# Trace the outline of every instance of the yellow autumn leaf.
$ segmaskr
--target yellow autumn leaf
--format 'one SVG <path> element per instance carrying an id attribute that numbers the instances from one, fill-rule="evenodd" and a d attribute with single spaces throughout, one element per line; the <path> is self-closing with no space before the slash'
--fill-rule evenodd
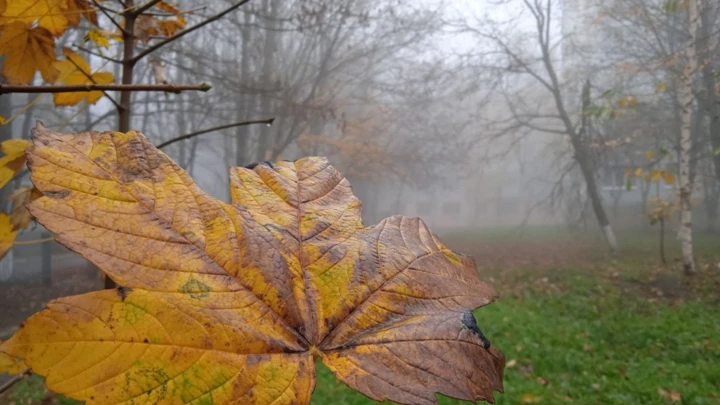
<path id="1" fill-rule="evenodd" d="M 30 142 L 26 140 L 14 139 L 3 141 L 0 145 L 0 148 L 5 155 L 0 160 L 0 188 L 4 187 L 17 173 L 24 165 L 26 160 L 25 152 L 26 148 L 30 146 Z"/>
<path id="2" fill-rule="evenodd" d="M 8 199 L 11 203 L 11 220 L 13 227 L 13 229 L 18 230 L 26 229 L 31 222 L 32 218 L 26 205 L 41 197 L 42 195 L 35 187 L 21 186 L 9 193 Z"/>
<path id="3" fill-rule="evenodd" d="M 68 85 L 101 84 L 108 84 L 114 82 L 114 76 L 108 72 L 102 72 L 92 73 L 89 64 L 79 55 L 68 48 L 63 48 L 65 59 L 61 61 L 55 62 L 54 66 L 60 72 L 58 81 Z M 90 91 L 88 92 L 74 92 L 54 93 L 54 101 L 56 106 L 69 106 L 76 105 L 84 99 L 89 103 L 93 104 L 99 100 L 103 95 L 103 91 Z"/>
<path id="4" fill-rule="evenodd" d="M 673 174 L 667 171 L 663 171 L 662 174 L 663 179 L 665 183 L 670 184 L 674 184 L 675 182 L 675 178 Z"/>
<path id="5" fill-rule="evenodd" d="M 662 171 L 658 170 L 652 170 L 651 175 L 653 181 L 659 181 L 662 175 Z"/>
<path id="6" fill-rule="evenodd" d="M 541 401 L 541 398 L 537 395 L 529 393 L 524 393 L 521 398 L 521 402 L 526 403 L 537 403 Z"/>
<path id="7" fill-rule="evenodd" d="M 4 125 L 6 122 L 6 118 L 2 115 L 0 115 L 0 126 Z"/>
<path id="8" fill-rule="evenodd" d="M 655 85 L 654 91 L 657 93 L 663 92 L 667 91 L 668 87 L 667 83 L 665 82 L 660 82 Z"/>
<path id="9" fill-rule="evenodd" d="M 108 48 L 109 46 L 109 41 L 108 37 L 103 31 L 97 30 L 91 30 L 86 34 L 86 38 L 91 41 L 97 45 L 101 47 Z"/>
<path id="10" fill-rule="evenodd" d="M 650 173 L 644 173 L 643 176 L 645 182 L 648 183 L 651 181 L 651 177 Z"/>
<path id="11" fill-rule="evenodd" d="M 637 104 L 637 101 L 635 97 L 631 96 L 625 96 L 620 99 L 619 104 L 620 108 L 636 108 Z"/>
<path id="12" fill-rule="evenodd" d="M 19 359 L 10 356 L 4 353 L 0 352 L 0 373 L 7 373 L 12 375 L 21 373 L 27 368 L 23 362 Z"/>
<path id="13" fill-rule="evenodd" d="M 231 203 L 220 202 L 200 190 L 189 175 L 139 133 L 95 132 L 60 134 L 38 125 L 33 131 L 34 146 L 28 150 L 31 179 L 44 196 L 30 203 L 30 212 L 63 244 L 91 261 L 122 287 L 53 300 L 0 347 L 0 351 L 24 360 L 33 372 L 46 377 L 47 388 L 93 405 L 110 403 L 167 404 L 181 403 L 307 405 L 315 384 L 315 360 L 321 360 L 341 381 L 371 398 L 409 404 L 434 404 L 437 393 L 467 401 L 493 400 L 493 391 L 502 389 L 503 355 L 483 334 L 472 310 L 492 302 L 498 294 L 479 279 L 473 259 L 450 251 L 420 219 L 393 215 L 375 226 L 363 226 L 359 200 L 353 194 L 349 182 L 322 157 L 253 165 L 231 170 Z"/>
<path id="14" fill-rule="evenodd" d="M 74 27 L 78 27 L 82 16 L 86 18 L 92 25 L 98 26 L 97 11 L 91 6 L 87 0 L 67 0 L 67 9 L 65 14 L 70 26 Z"/>
<path id="15" fill-rule="evenodd" d="M 67 9 L 67 4 L 66 0 L 13 0 L 8 2 L 6 10 L 0 18 L 0 24 L 5 24 L 17 22 L 23 23 L 27 26 L 37 22 L 38 26 L 47 30 L 55 37 L 61 36 L 66 30 L 68 26 L 68 20 L 66 15 Z"/>
<path id="16" fill-rule="evenodd" d="M 632 170 L 634 169 L 627 169 L 624 173 L 624 177 L 630 177 L 632 176 L 634 171 Z"/>
<path id="17" fill-rule="evenodd" d="M 646 152 L 646 160 L 651 161 L 649 160 L 653 160 L 656 154 L 656 152 L 651 150 Z"/>
<path id="18" fill-rule="evenodd" d="M 32 28 L 23 22 L 16 21 L 2 27 L 0 35 L 0 55 L 5 55 L 2 74 L 11 84 L 29 84 L 32 80 L 35 72 L 39 70 L 44 80 L 51 83 L 55 81 L 59 73 L 52 65 L 56 59 L 54 38 L 47 29 L 39 27 Z"/>
<path id="19" fill-rule="evenodd" d="M 11 217 L 7 214 L 3 212 L 0 212 L 0 259 L 2 259 L 12 247 L 16 238 L 17 234 L 12 225 Z"/>
<path id="20" fill-rule="evenodd" d="M 643 170 L 644 169 L 639 168 L 635 169 L 635 176 L 638 177 L 642 176 L 643 174 Z"/>

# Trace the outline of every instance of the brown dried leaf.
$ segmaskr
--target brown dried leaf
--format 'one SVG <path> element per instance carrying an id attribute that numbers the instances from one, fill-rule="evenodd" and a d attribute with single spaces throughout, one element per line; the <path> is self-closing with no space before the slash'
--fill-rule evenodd
<path id="1" fill-rule="evenodd" d="M 131 399 L 138 403 L 205 401 L 217 404 L 308 404 L 315 383 L 314 360 L 318 357 L 347 385 L 374 399 L 421 405 L 435 405 L 437 393 L 468 401 L 493 400 L 493 390 L 502 390 L 503 356 L 482 334 L 470 309 L 489 304 L 498 294 L 479 280 L 473 260 L 452 252 L 418 219 L 393 216 L 372 227 L 362 226 L 359 201 L 352 193 L 349 182 L 321 157 L 235 168 L 231 174 L 232 204 L 221 203 L 201 191 L 186 173 L 138 132 L 59 134 L 38 125 L 33 132 L 34 145 L 28 153 L 33 182 L 44 195 L 30 205 L 31 214 L 56 235 L 56 240 L 92 261 L 122 287 L 51 301 L 47 309 L 31 317 L 11 339 L 0 346 L 0 351 L 23 359 L 34 372 L 45 376 L 49 388 L 92 404 L 125 402 Z"/>

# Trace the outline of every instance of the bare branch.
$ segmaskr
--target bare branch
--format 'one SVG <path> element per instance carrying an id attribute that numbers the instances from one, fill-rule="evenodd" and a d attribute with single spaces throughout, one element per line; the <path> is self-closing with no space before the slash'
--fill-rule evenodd
<path id="1" fill-rule="evenodd" d="M 95 52 L 83 47 L 78 45 L 74 45 L 76 48 L 82 51 L 87 53 L 104 59 L 121 65 L 122 61 L 121 60 L 109 57 L 105 55 Z"/>
<path id="2" fill-rule="evenodd" d="M 188 28 L 149 47 L 130 59 L 133 64 L 140 60 L 149 54 L 175 40 L 204 26 L 221 18 L 225 15 L 245 4 L 251 0 L 242 0 L 237 3 L 229 7 L 218 14 Z"/>
<path id="3" fill-rule="evenodd" d="M 146 11 L 153 7 L 162 0 L 151 0 L 146 3 L 142 5 L 139 5 L 132 9 L 128 10 L 128 12 L 133 14 L 137 16 L 138 15 L 142 14 Z"/>
<path id="4" fill-rule="evenodd" d="M 177 137 L 164 142 L 156 146 L 156 148 L 161 149 L 174 143 L 184 140 L 192 138 L 196 136 L 220 130 L 234 127 L 251 125 L 260 124 L 272 125 L 275 118 L 269 118 L 271 119 L 246 121 L 223 125 L 195 132 Z"/>
<path id="5" fill-rule="evenodd" d="M 14 385 L 23 379 L 27 376 L 31 374 L 31 372 L 30 368 L 26 368 L 25 370 L 14 376 L 0 387 L 0 394 L 6 391 Z"/>
<path id="6" fill-rule="evenodd" d="M 101 11 L 111 22 L 114 25 L 122 32 L 126 32 L 125 31 L 124 27 L 117 22 L 108 12 L 105 7 L 101 6 L 97 1 L 98 0 L 91 0 L 96 7 L 101 10 Z"/>
<path id="7" fill-rule="evenodd" d="M 91 74 L 90 74 L 84 70 L 77 64 L 73 58 L 67 58 L 71 63 L 91 81 L 94 83 L 92 84 L 97 84 L 93 78 Z M 106 91 L 102 91 L 104 96 L 108 98 L 113 104 L 116 108 L 120 108 L 120 107 L 116 100 L 109 95 Z"/>
<path id="8" fill-rule="evenodd" d="M 200 91 L 205 92 L 211 89 L 211 85 L 203 83 L 199 85 L 174 85 L 170 84 L 166 85 L 150 84 L 131 84 L 127 85 L 119 84 L 108 84 L 100 85 L 96 84 L 74 85 L 12 85 L 0 84 L 0 94 L 19 93 L 49 93 L 72 92 L 99 91 L 160 91 L 179 94 L 183 91 Z"/>

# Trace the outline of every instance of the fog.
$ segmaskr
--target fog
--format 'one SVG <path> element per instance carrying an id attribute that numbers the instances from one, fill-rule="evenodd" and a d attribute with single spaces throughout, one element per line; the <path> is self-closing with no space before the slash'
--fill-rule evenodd
<path id="1" fill-rule="evenodd" d="M 188 133 L 239 121 L 274 118 L 273 125 L 242 126 L 218 131 L 173 144 L 164 151 L 189 172 L 204 190 L 221 199 L 228 200 L 228 168 L 268 160 L 293 160 L 306 156 L 325 156 L 348 177 L 362 203 L 367 226 L 393 214 L 420 216 L 433 228 L 514 227 L 531 224 L 554 224 L 589 230 L 600 229 L 587 183 L 587 173 L 596 180 L 595 188 L 612 226 L 648 228 L 648 206 L 651 196 L 673 199 L 678 185 L 664 182 L 652 172 L 663 169 L 677 177 L 677 154 L 680 130 L 678 75 L 682 61 L 671 60 L 686 43 L 687 24 L 681 10 L 671 9 L 660 0 L 631 0 L 617 6 L 589 0 L 490 1 L 472 0 L 279 1 L 256 0 L 153 54 L 171 84 L 212 84 L 210 92 L 133 93 L 131 127 L 142 132 L 155 144 Z M 712 74 L 708 88 L 698 80 L 693 129 L 692 168 L 697 229 L 714 230 L 720 192 L 713 146 L 717 142 L 717 92 L 719 7 L 707 3 L 703 61 Z M 118 129 L 115 106 L 106 98 L 91 106 L 54 107 L 50 96 L 2 95 L 2 115 L 8 117 L 26 108 L 24 115 L 1 129 L 3 138 L 27 138 L 36 121 L 63 132 Z M 230 3 L 180 1 L 179 8 L 196 10 L 187 17 L 192 22 L 215 14 Z M 145 59 L 135 67 L 136 83 L 155 83 L 151 62 Z M 115 77 L 121 77 L 120 68 L 97 56 L 87 55 L 93 68 L 115 69 Z M 85 43 L 82 35 L 70 32 L 61 39 L 65 45 Z M 122 43 L 113 43 L 104 54 L 119 57 Z M 650 180 L 633 174 L 639 169 L 650 173 Z M 585 82 L 590 83 L 585 103 L 581 98 Z"/>

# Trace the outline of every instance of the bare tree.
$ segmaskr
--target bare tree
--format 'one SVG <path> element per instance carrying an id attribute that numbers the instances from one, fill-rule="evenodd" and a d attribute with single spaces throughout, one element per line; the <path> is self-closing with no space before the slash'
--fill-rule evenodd
<path id="1" fill-rule="evenodd" d="M 586 84 L 581 95 L 569 91 L 558 70 L 558 49 L 566 39 L 556 34 L 555 0 L 520 0 L 524 14 L 511 21 L 499 21 L 491 18 L 477 19 L 474 24 L 463 22 L 454 24 L 458 31 L 475 35 L 478 40 L 478 49 L 469 52 L 468 57 L 479 69 L 489 69 L 504 77 L 527 77 L 532 85 L 540 89 L 536 99 L 549 99 L 549 103 L 530 104 L 523 96 L 524 90 L 512 85 L 504 88 L 503 98 L 510 114 L 502 119 L 493 121 L 494 126 L 501 134 L 526 129 L 533 133 L 545 133 L 567 138 L 573 153 L 572 157 L 581 173 L 594 215 L 610 248 L 614 252 L 618 250 L 618 243 L 604 207 L 596 176 L 597 169 L 588 143 L 591 131 L 587 117 L 581 109 L 590 105 L 590 86 Z M 524 18 L 531 20 L 532 29 L 528 32 L 513 33 L 521 24 L 517 21 Z M 574 102 L 577 98 L 582 98 L 580 103 Z"/>

